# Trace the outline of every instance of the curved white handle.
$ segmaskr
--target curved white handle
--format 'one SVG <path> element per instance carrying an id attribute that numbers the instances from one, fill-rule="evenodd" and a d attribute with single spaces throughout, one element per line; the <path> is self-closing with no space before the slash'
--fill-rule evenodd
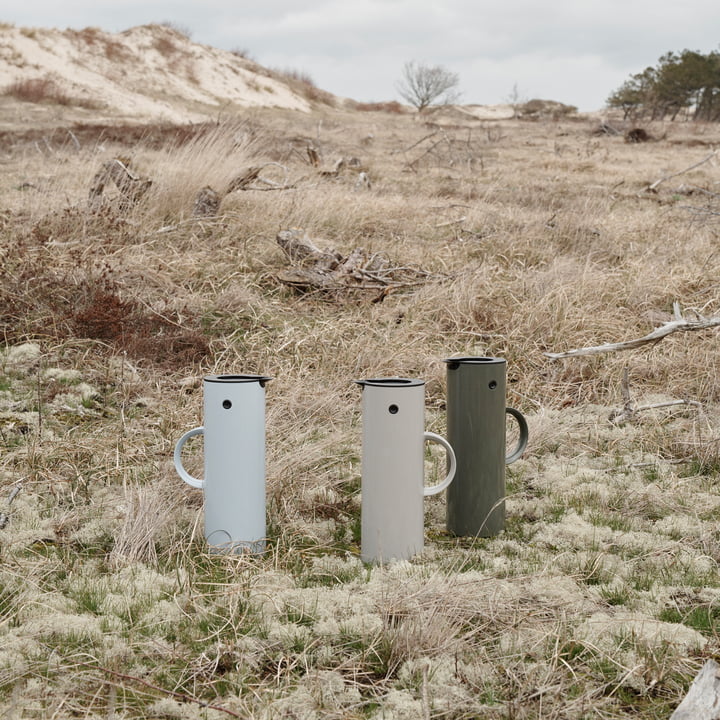
<path id="1" fill-rule="evenodd" d="M 454 478 L 456 470 L 456 457 L 453 449 L 447 440 L 441 436 L 430 432 L 424 432 L 424 440 L 435 442 L 441 445 L 446 449 L 448 457 L 450 461 L 450 466 L 447 475 L 443 481 L 437 485 L 424 487 L 423 492 L 424 496 L 429 496 L 437 494 L 448 487 Z"/>
<path id="2" fill-rule="evenodd" d="M 204 433 L 204 427 L 197 427 L 187 432 L 177 441 L 174 452 L 174 461 L 175 467 L 178 473 L 183 480 L 194 488 L 203 489 L 204 485 L 204 481 L 193 477 L 186 471 L 182 463 L 182 459 L 181 455 L 182 449 L 186 441 L 190 438 Z"/>

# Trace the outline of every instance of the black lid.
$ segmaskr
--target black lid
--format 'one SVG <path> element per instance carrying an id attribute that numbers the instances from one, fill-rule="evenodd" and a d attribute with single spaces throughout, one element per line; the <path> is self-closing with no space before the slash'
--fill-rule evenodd
<path id="1" fill-rule="evenodd" d="M 421 386 L 425 384 L 425 381 L 420 379 L 403 378 L 395 377 L 389 377 L 385 378 L 380 378 L 360 380 L 355 380 L 354 382 L 363 386 L 388 387 L 402 387 Z"/>

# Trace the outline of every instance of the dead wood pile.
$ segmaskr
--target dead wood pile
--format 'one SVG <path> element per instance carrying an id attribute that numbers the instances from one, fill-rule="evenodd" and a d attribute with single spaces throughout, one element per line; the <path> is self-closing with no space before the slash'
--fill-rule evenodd
<path id="1" fill-rule="evenodd" d="M 393 266 L 389 260 L 381 254 L 371 253 L 362 248 L 355 248 L 346 256 L 333 249 L 322 249 L 301 229 L 280 230 L 275 239 L 292 266 L 279 272 L 277 277 L 280 282 L 303 292 L 319 291 L 332 293 L 354 291 L 369 291 L 375 293 L 374 302 L 381 301 L 387 294 L 395 289 L 420 284 L 430 275 L 427 271 L 407 266 Z"/>

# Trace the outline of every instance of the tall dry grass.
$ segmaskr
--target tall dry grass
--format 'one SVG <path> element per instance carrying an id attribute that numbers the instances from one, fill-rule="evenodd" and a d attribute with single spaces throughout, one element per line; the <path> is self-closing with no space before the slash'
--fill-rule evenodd
<path id="1" fill-rule="evenodd" d="M 641 350 L 554 361 L 543 353 L 639 337 L 669 317 L 674 302 L 708 316 L 719 313 L 716 207 L 717 169 L 710 162 L 647 193 L 652 181 L 692 164 L 719 135 L 715 127 L 676 125 L 651 129 L 662 141 L 640 146 L 593 134 L 594 121 L 428 126 L 411 116 L 363 111 L 304 115 L 256 110 L 234 123 L 180 132 L 163 147 L 150 141 L 72 143 L 52 153 L 31 139 L 14 144 L 3 191 L 0 310 L 5 345 L 0 356 L 0 503 L 22 488 L 0 511 L 9 518 L 0 533 L 0 704 L 10 714 L 158 717 L 192 716 L 394 718 L 668 717 L 704 659 L 718 653 L 718 431 L 717 330 L 675 334 Z M 532 439 L 526 456 L 508 469 L 507 526 L 497 539 L 450 538 L 445 532 L 443 498 L 427 501 L 427 552 L 411 563 L 369 568 L 359 561 L 360 391 L 352 380 L 390 374 L 425 378 L 427 429 L 444 432 L 445 357 L 477 354 L 508 359 L 508 402 L 528 414 Z M 186 428 L 201 424 L 204 373 L 267 373 L 268 552 L 261 558 L 210 556 L 202 543 L 202 494 L 180 484 L 170 461 L 173 443 Z M 316 244 L 346 254 L 358 246 L 386 256 L 392 265 L 423 270 L 418 282 L 386 293 L 301 293 L 279 282 L 288 262 L 275 240 L 278 230 L 303 227 Z M 88 190 L 101 163 L 120 155 L 153 184 L 140 203 L 123 211 L 110 187 L 100 210 L 88 206 Z M 310 142 L 330 167 L 338 157 L 359 157 L 373 187 L 358 186 L 354 170 L 325 177 L 304 158 Z M 622 404 L 625 372 L 636 404 L 686 398 L 694 404 L 643 411 L 623 426 L 608 421 Z M 207 185 L 223 196 L 217 216 L 192 217 L 193 198 Z M 253 165 L 285 189 L 265 183 L 224 194 L 232 179 Z M 186 461 L 201 469 L 200 447 Z"/>

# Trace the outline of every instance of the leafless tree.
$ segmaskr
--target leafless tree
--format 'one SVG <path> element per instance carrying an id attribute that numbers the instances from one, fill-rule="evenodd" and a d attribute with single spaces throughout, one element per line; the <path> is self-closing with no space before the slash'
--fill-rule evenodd
<path id="1" fill-rule="evenodd" d="M 457 100 L 459 96 L 457 89 L 459 82 L 459 75 L 441 66 L 430 66 L 408 61 L 404 66 L 401 80 L 397 86 L 398 91 L 402 98 L 421 111 L 440 100 L 439 104 L 448 104 Z"/>

